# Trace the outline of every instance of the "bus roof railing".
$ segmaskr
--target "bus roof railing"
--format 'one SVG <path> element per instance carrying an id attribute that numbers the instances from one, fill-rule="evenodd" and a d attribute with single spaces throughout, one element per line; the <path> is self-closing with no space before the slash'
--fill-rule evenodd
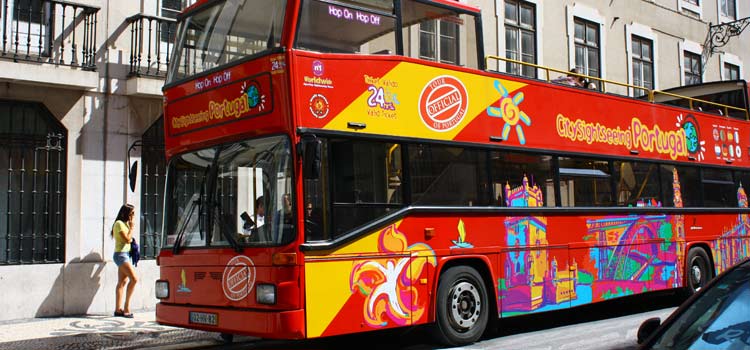
<path id="1" fill-rule="evenodd" d="M 729 116 L 729 111 L 734 110 L 742 112 L 745 116 L 745 120 L 750 120 L 747 109 L 737 107 L 695 98 L 676 94 L 658 90 L 649 89 L 644 87 L 596 77 L 553 68 L 549 67 L 493 55 L 488 55 L 485 59 L 485 67 L 489 67 L 490 60 L 502 61 L 543 70 L 545 71 L 545 80 L 548 82 L 553 82 L 550 76 L 550 72 L 560 73 L 567 75 L 575 76 L 598 82 L 602 92 L 606 93 L 607 84 L 623 87 L 630 89 L 643 91 L 647 98 L 648 102 L 655 103 L 655 95 L 660 94 L 686 100 L 691 110 L 702 110 L 695 107 L 696 103 L 705 104 L 715 107 L 724 114 L 722 116 Z"/>

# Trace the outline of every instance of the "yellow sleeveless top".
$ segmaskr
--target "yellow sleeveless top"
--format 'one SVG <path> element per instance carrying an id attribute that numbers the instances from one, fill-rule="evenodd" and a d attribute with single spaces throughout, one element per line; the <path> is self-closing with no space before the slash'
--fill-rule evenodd
<path id="1" fill-rule="evenodd" d="M 113 229 L 113 233 L 115 241 L 115 247 L 114 252 L 129 252 L 131 247 L 130 246 L 130 242 L 126 242 L 121 233 L 121 232 L 129 230 L 128 225 L 124 222 L 119 220 L 114 223 Z"/>

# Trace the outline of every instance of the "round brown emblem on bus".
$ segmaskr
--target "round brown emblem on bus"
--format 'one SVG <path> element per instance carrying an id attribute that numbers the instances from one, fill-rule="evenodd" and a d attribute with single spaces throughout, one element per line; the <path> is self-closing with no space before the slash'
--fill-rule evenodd
<path id="1" fill-rule="evenodd" d="M 255 267 L 253 261 L 246 256 L 236 256 L 229 261 L 223 273 L 222 282 L 223 290 L 226 297 L 233 301 L 238 301 L 244 299 L 250 292 L 253 289 L 256 275 Z"/>
<path id="2" fill-rule="evenodd" d="M 465 87 L 462 82 L 455 77 L 444 75 L 432 79 L 423 89 L 420 95 L 419 102 L 419 113 L 422 120 L 429 129 L 440 132 L 446 132 L 456 127 L 463 119 L 468 109 L 469 98 Z"/>

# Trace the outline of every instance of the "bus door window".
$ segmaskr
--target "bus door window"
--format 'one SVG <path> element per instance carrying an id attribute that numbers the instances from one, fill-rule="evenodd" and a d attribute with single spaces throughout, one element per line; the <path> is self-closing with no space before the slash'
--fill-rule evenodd
<path id="1" fill-rule="evenodd" d="M 493 205 L 514 207 L 537 206 L 555 207 L 554 194 L 554 178 L 552 174 L 551 156 L 513 152 L 491 152 L 490 158 L 492 182 L 494 193 L 496 200 Z"/>
<path id="2" fill-rule="evenodd" d="M 729 169 L 702 168 L 703 200 L 703 205 L 707 207 L 724 207 L 735 206 L 737 201 L 737 190 L 732 177 L 732 173 Z"/>
<path id="3" fill-rule="evenodd" d="M 300 18 L 295 47 L 307 50 L 328 53 L 390 54 L 396 54 L 395 19 L 393 2 L 389 1 L 367 0 L 344 0 L 333 2 L 318 0 L 305 0 L 300 11 Z"/>
<path id="4" fill-rule="evenodd" d="M 320 139 L 321 143 L 321 164 L 318 176 L 314 177 L 309 174 L 303 174 L 304 182 L 304 192 L 305 218 L 304 223 L 305 241 L 318 241 L 330 239 L 329 230 L 330 214 L 329 210 L 330 198 L 330 194 L 327 190 L 329 181 L 328 162 L 328 143 L 326 139 Z M 315 171 L 312 169 L 304 169 L 304 171 Z"/>
<path id="5" fill-rule="evenodd" d="M 449 147 L 425 144 L 412 144 L 408 146 L 411 197 L 413 204 L 420 205 L 469 206 L 485 206 L 490 204 L 490 189 L 487 182 L 487 152 L 457 147 Z"/>
<path id="6" fill-rule="evenodd" d="M 662 206 L 662 201 L 660 193 L 659 180 L 658 165 L 654 163 L 623 161 L 614 161 L 615 187 L 617 206 L 641 207 L 646 206 Z"/>
<path id="7" fill-rule="evenodd" d="M 459 13 L 453 10 L 415 1 L 402 1 L 402 22 L 404 26 L 402 32 L 405 56 L 423 59 L 472 68 L 478 68 L 478 50 L 475 19 L 473 15 Z"/>
<path id="8" fill-rule="evenodd" d="M 403 201 L 394 189 L 394 172 L 399 174 L 401 170 L 392 168 L 401 164 L 399 152 L 393 150 L 395 143 L 353 140 L 330 140 L 330 173 L 332 178 L 333 238 L 361 225 L 383 216 L 390 212 L 403 206 Z"/>
<path id="9" fill-rule="evenodd" d="M 688 167 L 669 165 L 660 165 L 660 176 L 663 205 L 666 207 L 698 207 L 702 206 L 702 196 L 701 185 L 699 170 L 697 167 Z M 679 190 L 679 196 L 677 195 Z"/>
<path id="10" fill-rule="evenodd" d="M 610 206 L 614 205 L 610 162 L 603 160 L 577 158 L 559 157 L 560 190 L 561 195 L 560 202 L 562 207 L 591 206 Z"/>

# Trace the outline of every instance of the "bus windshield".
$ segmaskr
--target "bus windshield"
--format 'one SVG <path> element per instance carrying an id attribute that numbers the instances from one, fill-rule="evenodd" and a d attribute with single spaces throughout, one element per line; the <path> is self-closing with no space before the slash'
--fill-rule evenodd
<path id="1" fill-rule="evenodd" d="M 181 19 L 178 28 L 175 49 L 167 79 L 167 83 L 182 79 L 269 49 L 280 46 L 281 34 L 286 6 L 286 0 L 225 0 L 189 13 Z"/>
<path id="2" fill-rule="evenodd" d="M 167 191 L 164 247 L 171 247 L 176 250 L 183 247 L 269 246 L 289 243 L 294 237 L 294 225 L 292 205 L 292 185 L 290 147 L 289 139 L 282 135 L 228 144 L 187 153 L 174 157 L 169 164 L 167 175 Z"/>

